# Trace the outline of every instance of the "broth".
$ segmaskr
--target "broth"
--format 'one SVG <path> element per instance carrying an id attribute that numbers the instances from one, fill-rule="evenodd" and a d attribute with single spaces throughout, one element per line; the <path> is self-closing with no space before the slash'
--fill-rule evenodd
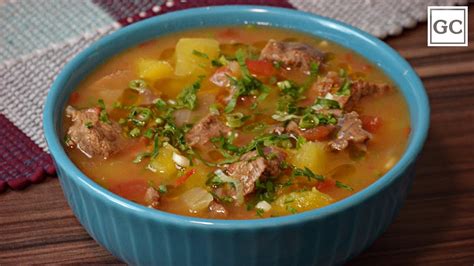
<path id="1" fill-rule="evenodd" d="M 393 167 L 405 150 L 410 130 L 409 112 L 403 96 L 382 71 L 354 52 L 330 42 L 297 32 L 267 27 L 242 26 L 199 29 L 172 34 L 148 41 L 118 54 L 100 66 L 83 81 L 72 94 L 69 103 L 77 112 L 91 107 L 101 114 L 101 124 L 106 120 L 120 122 L 121 140 L 116 146 L 119 150 L 106 156 L 87 153 L 86 144 L 70 138 L 73 122 L 69 116 L 64 117 L 65 148 L 72 161 L 89 177 L 102 186 L 119 195 L 140 204 L 176 214 L 207 218 L 230 219 L 251 219 L 286 215 L 324 206 L 345 198 L 367 187 Z M 322 83 L 332 71 L 342 83 L 337 93 L 343 96 L 344 82 L 350 83 L 350 97 L 355 97 L 356 81 L 386 84 L 392 88 L 390 92 L 362 97 L 349 112 L 339 105 L 341 116 L 321 115 L 314 98 L 316 82 Z M 269 62 L 256 57 L 271 39 L 279 41 L 304 43 L 325 53 L 325 59 L 305 72 L 297 67 L 286 66 L 277 61 Z M 170 107 L 174 110 L 172 116 L 177 127 L 189 134 L 193 127 L 211 113 L 219 113 L 220 123 L 230 126 L 230 133 L 225 129 L 204 144 L 188 147 L 189 143 L 206 135 L 202 133 L 193 139 L 179 140 L 179 129 L 166 138 L 163 117 Z M 333 142 L 341 134 L 343 117 L 348 121 L 348 113 L 355 111 L 361 120 L 363 129 L 371 137 L 358 144 L 351 138 L 347 147 L 337 151 Z M 246 177 L 238 176 L 241 165 L 229 170 L 230 165 L 241 161 L 246 152 L 254 154 L 246 163 L 254 163 L 257 172 L 266 167 L 257 182 L 248 183 Z M 239 72 L 227 87 L 216 85 L 210 79 L 216 72 L 226 70 L 233 76 L 231 61 L 240 61 L 237 55 L 246 55 L 246 63 L 236 67 Z M 292 90 L 302 88 L 296 104 L 299 113 L 281 112 L 285 89 Z M 229 103 L 238 86 L 257 87 L 236 97 L 236 106 L 230 111 Z M 189 50 L 189 45 L 195 45 L 190 59 L 179 54 L 178 49 Z M 291 131 L 287 127 L 292 121 L 301 127 L 307 117 L 309 126 Z M 139 105 L 152 110 L 152 118 L 141 124 L 149 111 L 135 108 Z M 84 119 L 84 125 L 89 131 L 100 127 Z M 325 104 L 335 104 L 333 94 L 325 95 Z M 241 82 L 245 74 L 245 69 L 250 70 L 250 83 Z M 316 138 L 304 136 L 314 128 L 318 128 Z M 193 109 L 192 91 L 197 97 Z M 246 185 L 252 186 L 250 193 L 245 193 Z M 258 100 L 261 94 L 268 94 L 264 100 Z M 212 50 L 217 40 L 219 51 Z M 284 154 L 285 159 L 278 161 L 279 154 Z M 226 159 L 229 163 L 215 166 Z M 182 92 L 186 87 L 188 91 L 184 98 Z M 238 152 L 232 146 L 241 147 Z M 250 149 L 252 141 L 256 144 Z"/>

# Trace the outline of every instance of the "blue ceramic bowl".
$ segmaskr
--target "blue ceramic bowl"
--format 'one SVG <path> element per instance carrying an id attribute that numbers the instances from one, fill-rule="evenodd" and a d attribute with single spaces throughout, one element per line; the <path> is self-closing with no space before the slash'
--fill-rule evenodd
<path id="1" fill-rule="evenodd" d="M 340 264 L 355 256 L 372 243 L 389 225 L 397 213 L 406 195 L 412 179 L 413 166 L 426 138 L 429 124 L 429 105 L 423 85 L 409 64 L 385 43 L 355 28 L 333 20 L 293 10 L 252 6 L 230 6 L 192 9 L 159 16 L 126 27 L 96 42 L 67 64 L 55 81 L 47 98 L 44 113 L 44 129 L 49 148 L 56 164 L 62 188 L 69 204 L 78 219 L 92 237 L 115 256 L 127 263 L 133 264 L 186 265 L 320 265 Z M 256 220 L 212 220 L 181 216 L 150 209 L 122 198 L 101 187 L 82 173 L 68 157 L 61 144 L 61 135 L 63 111 L 68 97 L 81 80 L 108 58 L 127 48 L 164 34 L 200 27 L 243 24 L 267 25 L 299 31 L 327 39 L 354 50 L 381 68 L 399 87 L 408 102 L 412 129 L 407 150 L 401 159 L 389 172 L 367 188 L 350 197 L 323 208 L 284 217 Z"/>

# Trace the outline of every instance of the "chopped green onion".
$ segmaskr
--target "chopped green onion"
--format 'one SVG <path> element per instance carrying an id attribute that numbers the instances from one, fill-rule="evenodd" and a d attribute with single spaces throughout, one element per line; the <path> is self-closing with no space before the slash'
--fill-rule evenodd
<path id="1" fill-rule="evenodd" d="M 158 125 L 161 125 L 165 122 L 164 121 L 162 118 L 158 117 L 155 119 L 155 123 Z"/>
<path id="2" fill-rule="evenodd" d="M 277 82 L 277 85 L 281 90 L 290 89 L 292 86 L 291 82 L 289 80 L 285 80 L 283 81 Z"/>
<path id="3" fill-rule="evenodd" d="M 143 92 L 147 87 L 147 85 L 145 81 L 141 79 L 136 79 L 138 80 L 133 80 L 129 82 L 129 88 L 135 90 L 139 92 Z"/>
<path id="4" fill-rule="evenodd" d="M 153 129 L 149 128 L 143 133 L 143 136 L 149 139 L 152 139 L 154 134 L 154 133 Z"/>
<path id="5" fill-rule="evenodd" d="M 158 98 L 154 100 L 155 104 L 156 107 L 161 110 L 165 108 L 167 104 L 166 103 L 163 99 L 159 98 Z"/>
<path id="6" fill-rule="evenodd" d="M 299 127 L 304 129 L 313 128 L 319 124 L 319 119 L 314 115 L 310 113 L 309 114 L 305 114 L 301 119 L 299 123 Z"/>
<path id="7" fill-rule="evenodd" d="M 219 115 L 220 113 L 218 107 L 219 106 L 215 103 L 214 103 L 210 105 L 209 108 L 209 112 L 214 115 Z"/>
<path id="8" fill-rule="evenodd" d="M 138 128 L 136 127 L 132 129 L 129 133 L 129 135 L 133 138 L 135 138 L 139 136 L 141 132 L 142 131 Z"/>
<path id="9" fill-rule="evenodd" d="M 339 109 L 341 108 L 339 102 L 338 102 L 334 100 L 323 98 L 318 98 L 315 104 L 315 105 L 320 106 L 324 108 L 331 109 Z"/>
<path id="10" fill-rule="evenodd" d="M 347 78 L 341 87 L 336 93 L 336 95 L 349 96 L 351 95 L 351 83 Z"/>
<path id="11" fill-rule="evenodd" d="M 300 116 L 292 114 L 289 114 L 277 112 L 277 113 L 272 115 L 272 119 L 276 120 L 281 122 L 290 120 L 295 118 L 299 118 Z"/>
<path id="12" fill-rule="evenodd" d="M 245 121 L 246 120 L 250 117 L 243 114 L 244 113 L 236 112 L 238 113 L 227 114 L 225 115 L 226 119 L 226 125 L 232 128 L 237 128 L 243 125 Z"/>

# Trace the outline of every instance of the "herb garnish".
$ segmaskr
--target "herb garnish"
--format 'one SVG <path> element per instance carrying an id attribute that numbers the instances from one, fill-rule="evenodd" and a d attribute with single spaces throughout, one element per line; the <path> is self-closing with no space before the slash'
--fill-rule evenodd
<path id="1" fill-rule="evenodd" d="M 336 185 L 339 189 L 340 188 L 350 191 L 353 191 L 353 188 L 337 180 L 336 181 Z"/>
<path id="2" fill-rule="evenodd" d="M 209 56 L 206 54 L 197 50 L 193 50 L 192 53 L 193 55 L 207 59 L 209 59 Z"/>
<path id="3" fill-rule="evenodd" d="M 190 110 L 194 110 L 197 104 L 197 97 L 196 92 L 200 89 L 202 80 L 203 80 L 204 76 L 199 76 L 198 80 L 194 82 L 191 86 L 184 88 L 178 96 L 177 99 L 177 107 L 180 108 L 186 108 Z"/>
<path id="4" fill-rule="evenodd" d="M 301 168 L 294 168 L 292 172 L 292 177 L 302 176 L 307 177 L 308 181 L 311 181 L 311 179 L 314 179 L 321 182 L 325 180 L 324 176 L 317 174 L 316 174 L 309 169 L 308 167 L 304 167 L 303 169 Z"/>
<path id="5" fill-rule="evenodd" d="M 139 92 L 143 92 L 147 87 L 147 84 L 144 80 L 140 79 L 136 79 L 138 80 L 133 80 L 129 82 L 129 88 L 135 90 Z"/>
<path id="6" fill-rule="evenodd" d="M 91 129 L 93 127 L 93 123 L 90 121 L 86 121 L 88 122 L 84 122 L 86 123 L 84 124 L 86 128 Z"/>
<path id="7" fill-rule="evenodd" d="M 100 110 L 101 110 L 99 115 L 99 119 L 101 122 L 110 124 L 111 123 L 108 117 L 108 113 L 107 115 L 105 104 L 103 99 L 98 99 L 98 103 Z"/>

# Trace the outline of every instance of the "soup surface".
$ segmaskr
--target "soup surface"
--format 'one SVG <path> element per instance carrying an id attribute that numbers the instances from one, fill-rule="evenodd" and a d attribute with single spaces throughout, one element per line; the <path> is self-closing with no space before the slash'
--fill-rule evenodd
<path id="1" fill-rule="evenodd" d="M 282 216 L 322 207 L 347 197 L 365 188 L 391 169 L 404 152 L 410 132 L 409 113 L 402 95 L 382 72 L 352 51 L 329 42 L 296 32 L 266 27 L 245 26 L 199 29 L 165 36 L 146 42 L 122 52 L 101 65 L 80 84 L 70 97 L 64 119 L 64 145 L 69 156 L 84 173 L 102 186 L 123 197 L 152 208 L 183 215 L 220 219 L 249 219 Z"/>

